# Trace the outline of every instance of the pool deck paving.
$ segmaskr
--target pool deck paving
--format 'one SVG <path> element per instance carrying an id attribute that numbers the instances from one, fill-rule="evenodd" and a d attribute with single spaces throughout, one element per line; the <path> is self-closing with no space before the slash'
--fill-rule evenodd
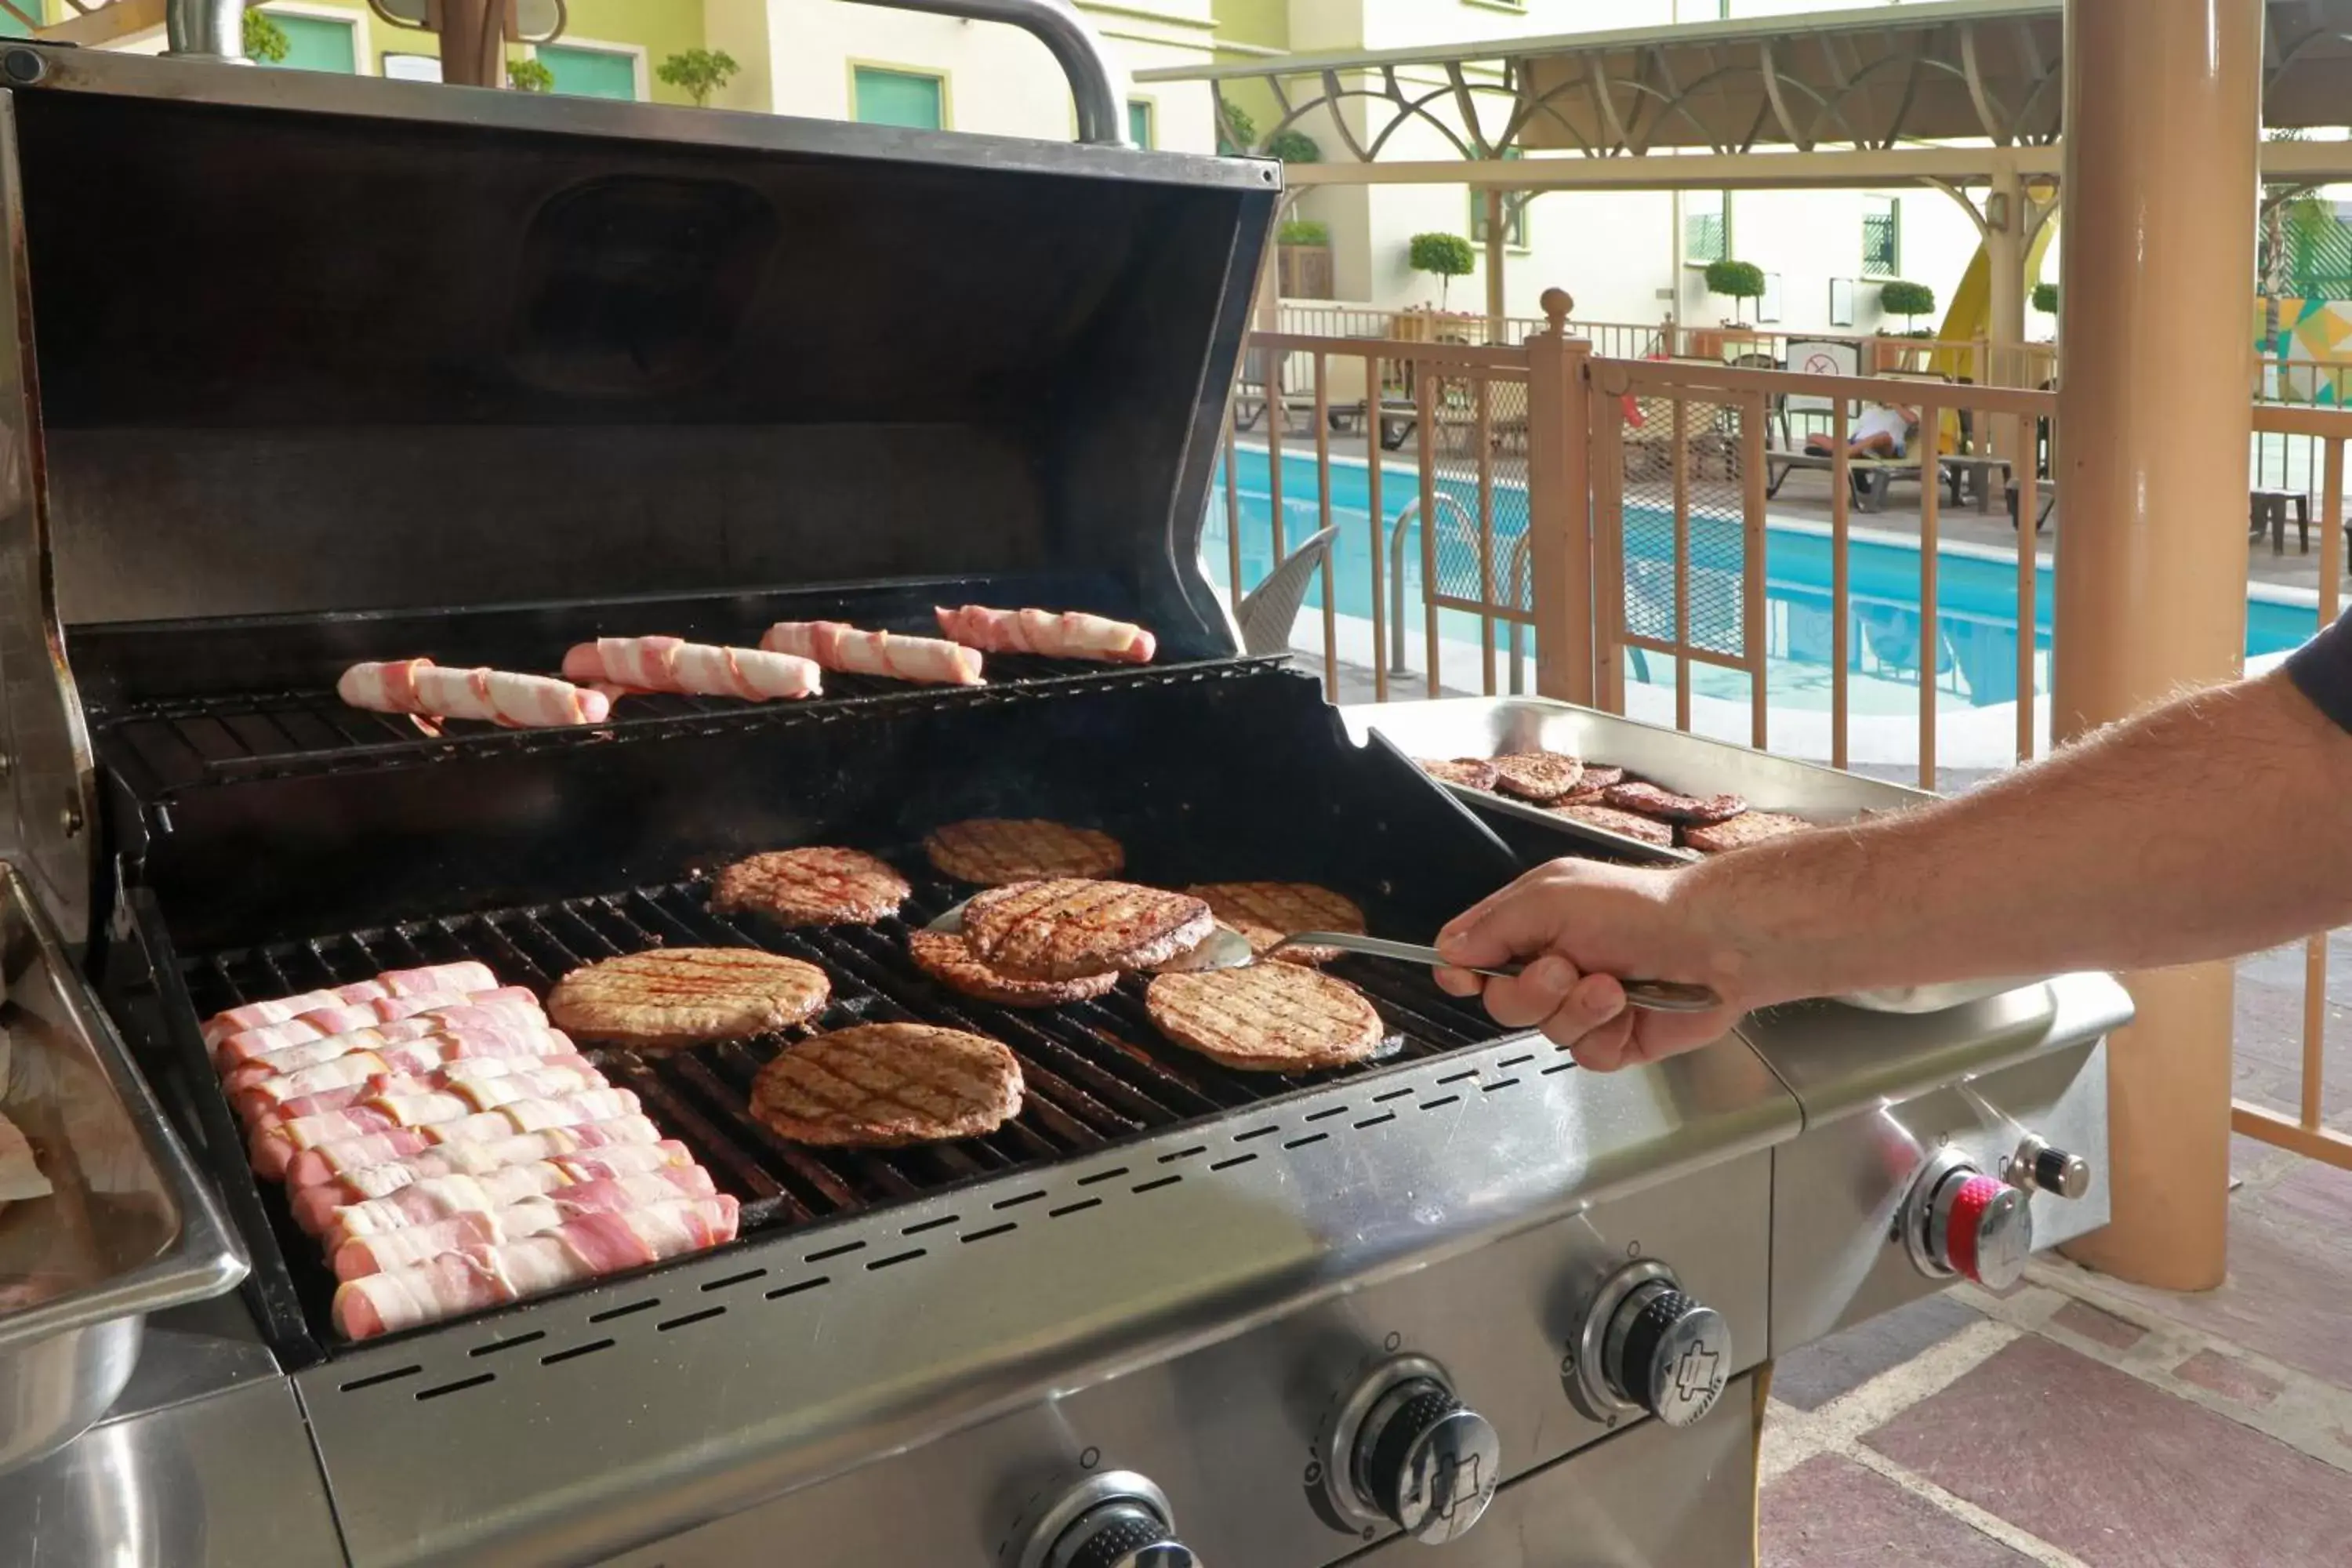
<path id="1" fill-rule="evenodd" d="M 1795 1352 L 1777 1366 L 1766 1431 L 1760 1538 L 1764 1568 L 2340 1568 L 2352 1563 L 2352 1175 L 2242 1137 L 2233 1139 L 2229 1279 L 2218 1290 L 2184 1295 L 2126 1284 L 2045 1253 L 2005 1295 L 1963 1285 Z M 2252 956 L 2236 966 L 2235 1094 L 2289 1113 L 2299 1098 L 2305 952 L 2299 944 Z M 2352 1132 L 2352 940 L 2336 933 L 2326 950 L 2325 1110 L 2328 1126 Z M 1372 700 L 1370 671 L 1341 666 L 1341 700 Z M 1945 782 L 1963 789 L 1992 773 Z"/>

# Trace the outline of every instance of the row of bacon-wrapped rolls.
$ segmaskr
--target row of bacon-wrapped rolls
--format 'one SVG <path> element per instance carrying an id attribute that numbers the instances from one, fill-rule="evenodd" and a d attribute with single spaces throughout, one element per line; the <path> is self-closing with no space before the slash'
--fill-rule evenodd
<path id="1" fill-rule="evenodd" d="M 1148 663 L 1157 651 L 1154 637 L 1141 626 L 1088 614 L 970 605 L 935 610 L 941 636 L 936 638 L 868 630 L 831 621 L 780 622 L 769 627 L 757 649 L 688 642 L 673 637 L 604 637 L 570 648 L 560 678 L 493 669 L 442 667 L 426 658 L 363 662 L 347 669 L 337 688 L 343 701 L 362 709 L 441 720 L 469 720 L 518 728 L 594 724 L 609 719 L 614 700 L 634 695 L 671 694 L 761 701 L 820 696 L 824 670 L 932 684 L 982 685 L 984 653 L 1022 654 L 1127 663 Z"/>
<path id="2" fill-rule="evenodd" d="M 339 1280 L 331 1311 L 339 1331 L 361 1341 L 732 1240 L 739 1210 L 682 1144 L 664 1138 L 629 1090 L 614 1088 L 547 1018 L 529 989 L 501 985 L 487 965 L 471 961 L 383 973 L 373 980 L 233 1007 L 206 1021 L 203 1033 L 229 1100 L 245 1125 L 255 1171 L 285 1183 L 294 1221 L 320 1243 Z"/>

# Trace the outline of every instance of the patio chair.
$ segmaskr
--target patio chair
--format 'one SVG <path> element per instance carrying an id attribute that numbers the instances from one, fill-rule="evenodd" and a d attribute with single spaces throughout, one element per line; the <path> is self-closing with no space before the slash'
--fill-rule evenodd
<path id="1" fill-rule="evenodd" d="M 1922 459 L 1915 454 L 1898 458 L 1848 457 L 1849 480 L 1855 501 L 1866 511 L 1884 511 L 1894 482 L 1922 482 Z M 1767 499 L 1776 498 L 1790 474 L 1798 469 L 1832 473 L 1835 461 L 1832 454 L 1810 451 L 1793 438 L 1788 428 L 1785 406 L 1776 402 L 1774 413 L 1780 441 L 1766 447 Z"/>
<path id="2" fill-rule="evenodd" d="M 1328 554 L 1339 531 L 1335 526 L 1310 536 L 1257 585 L 1237 602 L 1234 610 L 1246 653 L 1253 656 L 1276 655 L 1290 650 L 1293 627 L 1309 584 Z"/>

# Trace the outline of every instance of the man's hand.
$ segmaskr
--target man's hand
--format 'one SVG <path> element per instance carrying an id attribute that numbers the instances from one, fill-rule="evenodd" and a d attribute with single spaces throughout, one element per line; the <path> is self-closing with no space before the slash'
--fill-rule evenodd
<path id="1" fill-rule="evenodd" d="M 1486 978 L 1459 968 L 1439 970 L 1438 984 L 1454 996 L 1480 995 L 1496 1021 L 1512 1028 L 1538 1026 L 1552 1040 L 1570 1047 L 1579 1064 L 1605 1072 L 1692 1049 L 1719 1038 L 1744 1008 L 1739 997 L 1740 963 L 1701 929 L 1678 896 L 1685 871 L 1637 868 L 1564 858 L 1535 869 L 1454 920 L 1442 931 L 1436 946 L 1455 963 L 1494 968 L 1517 961 L 1528 966 L 1517 978 Z M 1727 1005 L 1704 1015 L 1674 1015 L 1629 1009 L 1618 982 L 1621 977 L 1700 983 L 1715 986 Z"/>

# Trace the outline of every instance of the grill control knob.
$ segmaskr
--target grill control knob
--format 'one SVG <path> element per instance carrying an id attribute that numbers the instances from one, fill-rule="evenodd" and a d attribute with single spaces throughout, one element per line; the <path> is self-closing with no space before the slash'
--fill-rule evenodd
<path id="1" fill-rule="evenodd" d="M 2089 1192 L 2093 1174 L 2087 1160 L 2050 1145 L 2038 1136 L 2029 1135 L 2022 1140 L 2004 1175 L 2011 1184 L 2069 1200 L 2080 1199 Z"/>
<path id="2" fill-rule="evenodd" d="M 1590 1303 L 1570 1369 L 1570 1393 L 1580 1408 L 1593 1419 L 1611 1421 L 1633 1413 L 1646 1414 L 1673 1427 L 1687 1427 L 1704 1417 L 1718 1401 L 1733 1370 L 1733 1349 L 1728 1324 L 1720 1314 L 1681 1289 L 1674 1271 L 1654 1259 L 1643 1259 L 1627 1266 L 1604 1281 Z"/>
<path id="3" fill-rule="evenodd" d="M 1029 1515 L 1016 1538 L 1024 1540 L 1016 1568 L 1199 1568 L 1200 1559 L 1175 1537 L 1166 1496 L 1148 1479 L 1132 1471 L 1108 1471 L 1090 1476 L 1045 1500 L 1045 1506 Z"/>
<path id="4" fill-rule="evenodd" d="M 1443 1368 L 1423 1357 L 1402 1356 L 1384 1363 L 1360 1383 L 1342 1405 L 1329 1436 L 1324 1468 L 1327 1495 L 1339 1516 L 1356 1524 L 1391 1523 L 1415 1540 L 1433 1545 L 1454 1541 L 1475 1527 L 1493 1500 L 1500 1471 L 1500 1442 L 1493 1425 L 1457 1398 Z"/>
<path id="5" fill-rule="evenodd" d="M 1906 1243 L 1916 1263 L 1931 1277 L 1960 1276 L 1992 1289 L 2004 1289 L 2020 1280 L 2033 1247 L 2029 1194 L 1983 1173 L 1959 1156 L 1948 1152 L 1929 1163 L 1905 1208 Z"/>
<path id="6" fill-rule="evenodd" d="M 1692 1426 L 1713 1407 L 1728 1380 L 1729 1330 L 1720 1314 L 1663 1281 L 1637 1287 L 1614 1313 L 1604 1341 L 1603 1369 L 1613 1392 L 1674 1428 Z"/>

